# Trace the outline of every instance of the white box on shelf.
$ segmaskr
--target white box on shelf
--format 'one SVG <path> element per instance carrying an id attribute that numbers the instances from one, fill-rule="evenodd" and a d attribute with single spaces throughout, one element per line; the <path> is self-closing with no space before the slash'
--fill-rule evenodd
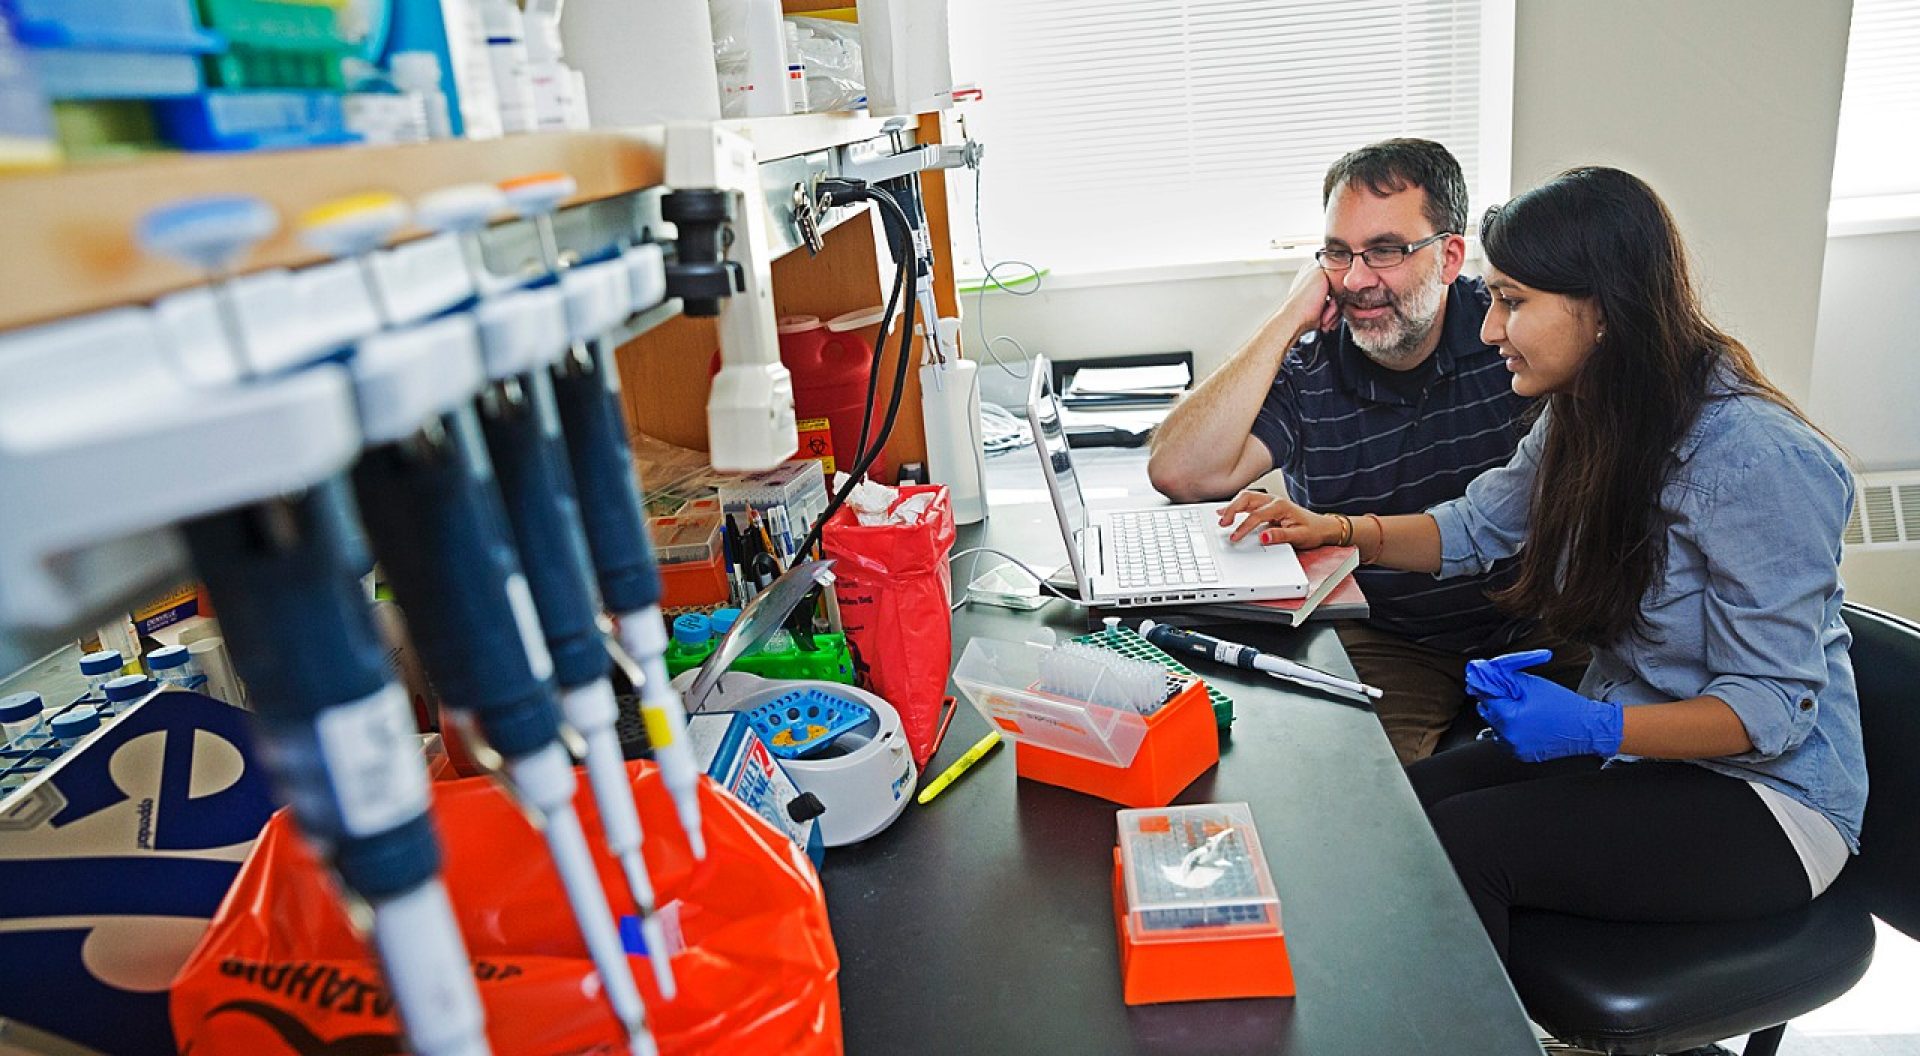
<path id="1" fill-rule="evenodd" d="M 951 107 L 952 78 L 949 43 L 947 0 L 858 0 L 857 6 L 869 111 L 876 116 L 914 114 Z"/>

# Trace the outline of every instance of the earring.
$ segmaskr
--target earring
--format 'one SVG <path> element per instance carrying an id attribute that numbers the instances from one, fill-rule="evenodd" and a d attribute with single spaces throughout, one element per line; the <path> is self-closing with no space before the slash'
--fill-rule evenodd
<path id="1" fill-rule="evenodd" d="M 1596 331 L 1595 338 L 1596 343 L 1603 341 L 1605 332 L 1603 327 Z"/>

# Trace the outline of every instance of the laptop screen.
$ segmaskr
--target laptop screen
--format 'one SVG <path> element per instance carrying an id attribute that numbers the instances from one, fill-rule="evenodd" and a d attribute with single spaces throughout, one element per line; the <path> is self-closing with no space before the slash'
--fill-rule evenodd
<path id="1" fill-rule="evenodd" d="M 1061 404 L 1053 388 L 1051 365 L 1044 356 L 1036 356 L 1030 365 L 1031 377 L 1028 410 L 1028 419 L 1036 446 L 1048 473 L 1048 484 L 1076 575 L 1080 574 L 1080 555 L 1076 536 L 1087 527 L 1088 518 L 1081 489 L 1078 483 L 1062 418 Z"/>

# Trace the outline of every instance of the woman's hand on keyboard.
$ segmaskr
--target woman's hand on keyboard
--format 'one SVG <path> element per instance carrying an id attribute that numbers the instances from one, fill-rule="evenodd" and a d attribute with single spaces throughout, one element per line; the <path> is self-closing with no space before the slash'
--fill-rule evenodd
<path id="1" fill-rule="evenodd" d="M 1289 544 L 1298 549 L 1310 549 L 1339 542 L 1344 530 L 1339 517 L 1315 513 L 1286 499 L 1255 491 L 1244 491 L 1219 511 L 1220 526 L 1232 525 L 1237 517 L 1245 515 L 1233 529 L 1229 538 L 1235 542 L 1260 529 L 1260 542 L 1265 545 Z"/>

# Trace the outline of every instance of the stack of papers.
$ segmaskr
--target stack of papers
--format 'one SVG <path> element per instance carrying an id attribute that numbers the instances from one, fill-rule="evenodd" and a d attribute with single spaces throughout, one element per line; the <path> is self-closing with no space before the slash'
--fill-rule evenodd
<path id="1" fill-rule="evenodd" d="M 1074 373 L 1063 394 L 1066 402 L 1117 402 L 1122 401 L 1171 402 L 1187 389 L 1191 382 L 1190 367 L 1184 363 L 1144 366 L 1081 368 Z"/>

